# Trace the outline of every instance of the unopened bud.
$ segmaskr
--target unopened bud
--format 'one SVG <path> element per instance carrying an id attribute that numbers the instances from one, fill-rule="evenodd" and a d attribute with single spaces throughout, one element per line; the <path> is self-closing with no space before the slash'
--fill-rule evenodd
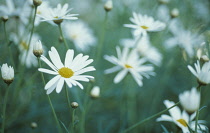
<path id="1" fill-rule="evenodd" d="M 42 4 L 42 0 L 33 0 L 34 7 L 35 6 L 40 6 Z"/>
<path id="2" fill-rule="evenodd" d="M 206 55 L 202 55 L 200 59 L 202 62 L 208 62 L 209 61 L 209 57 Z"/>
<path id="3" fill-rule="evenodd" d="M 168 4 L 169 2 L 169 0 L 159 0 L 159 3 L 162 4 Z"/>
<path id="4" fill-rule="evenodd" d="M 3 64 L 1 68 L 1 71 L 2 77 L 5 83 L 9 85 L 13 82 L 14 78 L 14 70 L 12 66 L 8 66 L 7 63 L 5 64 Z"/>
<path id="5" fill-rule="evenodd" d="M 2 16 L 2 21 L 7 22 L 9 18 L 8 16 Z"/>
<path id="6" fill-rule="evenodd" d="M 93 98 L 98 98 L 100 95 L 100 88 L 98 86 L 94 86 L 90 92 L 90 96 Z"/>
<path id="7" fill-rule="evenodd" d="M 53 20 L 54 23 L 59 25 L 60 24 L 63 22 L 63 19 L 59 19 L 57 20 Z"/>
<path id="8" fill-rule="evenodd" d="M 112 0 L 109 0 L 105 3 L 104 8 L 107 12 L 111 11 L 113 7 L 113 3 Z"/>
<path id="9" fill-rule="evenodd" d="M 36 57 L 40 57 L 43 53 L 43 50 L 41 41 L 40 40 L 36 42 L 33 47 L 33 53 Z"/>
<path id="10" fill-rule="evenodd" d="M 35 122 L 31 122 L 31 128 L 34 129 L 38 127 L 37 123 Z"/>
<path id="11" fill-rule="evenodd" d="M 174 18 L 178 17 L 179 15 L 179 10 L 177 8 L 173 8 L 175 9 L 172 9 L 171 13 L 171 17 Z"/>
<path id="12" fill-rule="evenodd" d="M 72 102 L 71 105 L 72 108 L 76 109 L 79 105 L 77 102 Z"/>

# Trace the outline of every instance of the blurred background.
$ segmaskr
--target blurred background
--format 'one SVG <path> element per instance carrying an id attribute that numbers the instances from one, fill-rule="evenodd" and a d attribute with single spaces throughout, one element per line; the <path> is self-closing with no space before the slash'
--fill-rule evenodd
<path id="1" fill-rule="evenodd" d="M 163 101 L 167 99 L 175 102 L 179 101 L 179 94 L 194 87 L 198 86 L 196 79 L 192 73 L 188 70 L 187 65 L 193 65 L 197 59 L 196 53 L 191 57 L 187 56 L 183 49 L 177 46 L 173 48 L 169 49 L 164 46 L 164 42 L 174 35 L 170 32 L 169 25 L 173 19 L 177 19 L 182 23 L 183 28 L 202 36 L 204 41 L 209 46 L 210 36 L 210 0 L 179 0 L 175 1 L 141 0 L 113 0 L 113 8 L 108 14 L 105 30 L 106 30 L 103 43 L 102 55 L 112 55 L 116 56 L 116 46 L 124 47 L 120 43 L 120 39 L 133 38 L 131 29 L 122 25 L 131 23 L 129 19 L 134 12 L 151 16 L 156 20 L 159 20 L 167 24 L 165 30 L 159 32 L 149 33 L 150 39 L 152 46 L 156 47 L 162 56 L 161 66 L 154 66 L 156 75 L 149 78 L 143 78 L 143 87 L 139 87 L 130 75 L 118 84 L 114 84 L 113 80 L 117 73 L 105 75 L 103 71 L 114 65 L 102 58 L 97 62 L 93 63 L 97 70 L 88 74 L 93 75 L 96 79 L 88 83 L 82 83 L 85 89 L 83 90 L 77 87 L 69 88 L 70 102 L 76 102 L 80 105 L 76 110 L 75 122 L 76 120 L 75 132 L 81 132 L 80 127 L 81 120 L 85 118 L 85 133 L 115 133 L 127 128 L 136 123 L 148 117 L 165 109 Z M 10 88 L 7 110 L 7 114 L 6 133 L 56 133 L 56 129 L 55 122 L 46 95 L 40 73 L 37 66 L 27 67 L 22 75 L 20 72 L 22 65 L 20 59 L 20 51 L 16 42 L 15 42 L 13 34 L 18 32 L 17 27 L 22 23 L 20 18 L 12 17 L 6 23 L 7 32 L 10 41 L 10 45 L 14 59 L 15 78 Z M 82 53 L 85 55 L 89 55 L 91 59 L 96 59 L 96 51 L 102 35 L 106 12 L 104 9 L 105 0 L 101 1 L 97 0 L 58 0 L 51 0 L 49 3 L 51 7 L 55 7 L 59 3 L 63 4 L 68 3 L 70 8 L 74 8 L 70 13 L 79 14 L 78 19 L 86 23 L 93 33 L 96 40 L 95 44 L 86 51 L 75 49 L 73 41 L 67 40 L 68 45 L 75 50 L 77 54 Z M 51 46 L 55 46 L 59 52 L 62 61 L 64 61 L 66 50 L 59 38 L 60 34 L 57 26 L 42 21 L 39 25 L 35 26 L 35 33 L 39 35 L 40 39 L 45 47 L 45 55 L 49 58 L 47 52 Z M 53 91 L 50 95 L 57 114 L 60 121 L 67 125 L 71 122 L 71 117 L 72 110 L 69 111 L 64 90 L 59 94 Z M 163 132 L 162 124 L 169 132 L 182 132 L 174 123 L 166 122 L 156 122 L 156 118 L 146 123 L 135 128 L 129 133 L 146 133 Z M 208 95 L 210 94 L 210 85 L 202 87 L 201 98 L 201 107 L 206 106 L 200 112 L 199 120 L 206 120 L 206 126 L 210 128 L 210 100 Z M 9 57 L 4 32 L 3 21 L 0 21 L 0 66 L 4 63 L 11 65 L 11 61 Z M 27 10 L 22 10 L 21 15 L 30 14 L 32 7 L 29 3 L 24 0 L 13 1 L 16 8 L 24 8 L 28 6 Z M 100 98 L 91 98 L 88 86 L 91 88 L 94 86 L 100 86 Z M 0 83 L 0 108 L 2 108 L 6 85 L 2 80 Z M 124 109 L 131 113 L 128 117 L 120 118 L 120 113 Z M 174 18 L 171 17 L 171 11 L 176 8 L 180 13 Z M 30 34 L 30 24 L 24 24 L 25 28 L 24 34 Z M 52 75 L 43 74 L 47 82 L 51 79 Z M 0 0 L 0 6 L 6 5 L 6 0 Z M 127 102 L 126 110 L 121 103 Z M 38 127 L 30 125 L 35 122 Z M 129 93 L 130 97 L 126 97 L 125 93 Z M 42 62 L 44 68 L 48 66 Z M 88 107 L 84 116 L 84 109 Z M 28 15 L 29 20 L 32 15 Z"/>

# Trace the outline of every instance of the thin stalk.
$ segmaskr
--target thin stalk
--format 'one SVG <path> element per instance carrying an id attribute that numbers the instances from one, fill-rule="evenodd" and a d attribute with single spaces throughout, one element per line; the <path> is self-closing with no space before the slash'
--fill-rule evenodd
<path id="1" fill-rule="evenodd" d="M 105 38 L 106 26 L 108 18 L 108 12 L 106 12 L 103 24 L 102 30 L 101 34 L 102 33 L 100 38 L 98 46 L 96 55 L 97 59 L 96 58 L 96 63 L 98 63 L 98 61 L 99 61 L 101 57 L 101 53 L 103 48 L 104 38 Z"/>
<path id="2" fill-rule="evenodd" d="M 70 110 L 71 108 L 71 104 L 69 98 L 68 89 L 66 83 L 65 85 L 65 89 L 66 97 L 69 108 Z"/>
<path id="3" fill-rule="evenodd" d="M 62 133 L 62 130 L 59 122 L 56 114 L 54 108 L 52 104 L 52 102 L 49 95 L 47 95 L 48 100 L 52 110 L 54 118 L 55 118 L 56 124 L 57 124 L 59 133 Z M 41 75 L 44 85 L 46 84 L 45 81 L 45 80 L 42 72 Z M 39 63 L 39 67 L 41 68 L 41 65 L 40 58 L 37 58 Z"/>
<path id="4" fill-rule="evenodd" d="M 2 22 L 4 23 L 4 32 L 7 45 L 10 57 L 11 62 L 13 66 L 14 68 L 15 66 L 14 59 L 13 58 L 10 45 L 9 42 L 7 34 L 6 26 L 6 22 Z"/>
<path id="5" fill-rule="evenodd" d="M 6 118 L 6 109 L 7 105 L 6 107 L 7 103 L 8 96 L 9 90 L 9 84 L 7 88 L 6 87 L 6 92 L 4 100 L 3 109 L 3 114 L 2 118 L 3 116 L 2 124 L 1 133 L 4 133 L 5 126 L 6 120 L 5 122 Z"/>
<path id="6" fill-rule="evenodd" d="M 180 102 L 177 102 L 177 103 L 169 108 L 162 111 L 147 118 L 141 121 L 140 121 L 132 126 L 123 131 L 122 133 L 125 133 L 131 130 L 144 123 L 162 114 L 166 112 L 176 106 L 180 104 Z"/>
<path id="7" fill-rule="evenodd" d="M 68 45 L 63 35 L 62 28 L 61 29 L 61 24 L 58 24 L 60 34 L 63 41 L 67 50 L 69 49 Z"/>
<path id="8" fill-rule="evenodd" d="M 198 122 L 199 114 L 199 107 L 196 111 L 196 115 L 195 128 L 195 133 L 197 133 Z M 201 95 L 201 84 L 199 84 L 197 88 L 198 91 Z"/>
<path id="9" fill-rule="evenodd" d="M 75 128 L 74 121 L 75 117 L 74 119 L 75 114 L 75 110 L 77 109 L 73 109 L 72 116 L 72 132 L 74 132 L 74 126 Z"/>

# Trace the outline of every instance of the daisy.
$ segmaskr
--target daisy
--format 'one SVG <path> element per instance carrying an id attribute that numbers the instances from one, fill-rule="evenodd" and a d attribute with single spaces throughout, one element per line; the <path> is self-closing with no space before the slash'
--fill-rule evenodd
<path id="1" fill-rule="evenodd" d="M 181 112 L 180 108 L 176 106 L 169 110 L 169 112 L 170 116 L 165 114 L 161 115 L 161 117 L 157 118 L 156 122 L 157 121 L 167 121 L 175 123 L 176 125 L 182 129 L 183 133 L 188 133 L 190 132 L 188 128 L 189 127 L 193 130 L 195 130 L 195 121 L 191 121 L 196 117 L 196 112 L 194 113 L 190 116 L 186 113 L 186 111 Z M 205 126 L 202 124 L 206 122 L 203 120 L 198 120 L 198 132 L 201 133 L 202 133 L 203 130 L 206 130 L 206 126 Z M 165 100 L 164 103 L 166 107 L 167 108 L 169 108 L 176 104 L 173 101 Z"/>
<path id="2" fill-rule="evenodd" d="M 2 78 L 7 85 L 8 83 L 8 85 L 13 82 L 14 76 L 14 70 L 12 66 L 8 66 L 6 62 L 5 64 L 2 65 L 1 70 Z"/>
<path id="3" fill-rule="evenodd" d="M 72 14 L 68 13 L 73 9 L 68 9 L 68 5 L 69 6 L 67 3 L 65 4 L 64 5 L 62 8 L 61 4 L 58 4 L 57 7 L 52 9 L 53 8 L 50 8 L 41 14 L 42 15 L 36 14 L 43 19 L 41 20 L 44 21 L 52 21 L 57 24 L 61 23 L 62 21 L 66 19 L 67 20 L 75 20 L 79 18 L 75 17 L 79 14 Z"/>
<path id="4" fill-rule="evenodd" d="M 193 112 L 194 112 L 199 109 L 200 103 L 200 94 L 194 86 L 191 90 L 192 91 L 186 91 L 179 95 L 179 99 L 183 108 L 188 112 L 192 113 Z"/>
<path id="5" fill-rule="evenodd" d="M 65 22 L 63 25 L 64 35 L 67 39 L 72 40 L 75 45 L 75 46 L 78 50 L 85 51 L 89 50 L 89 47 L 95 45 L 96 43 L 96 39 L 94 35 L 93 36 L 93 31 L 89 28 L 87 24 L 81 21 L 76 21 L 78 22 Z"/>
<path id="6" fill-rule="evenodd" d="M 74 50 L 69 49 L 66 53 L 65 62 L 64 64 L 61 62 L 60 57 L 57 51 L 54 47 L 51 47 L 51 51 L 49 51 L 49 55 L 52 62 L 52 63 L 44 56 L 42 54 L 41 59 L 41 60 L 45 62 L 52 70 L 50 70 L 43 68 L 41 68 L 37 69 L 41 72 L 50 74 L 55 75 L 45 86 L 45 90 L 47 90 L 47 94 L 50 94 L 56 87 L 56 92 L 59 93 L 60 93 L 65 82 L 68 86 L 70 88 L 77 85 L 82 89 L 83 89 L 83 86 L 77 81 L 83 81 L 88 82 L 89 80 L 95 78 L 92 76 L 84 75 L 80 75 L 86 72 L 93 71 L 96 69 L 93 66 L 85 67 L 94 61 L 91 59 L 87 59 L 90 57 L 88 56 L 83 56 L 83 54 L 80 54 L 73 58 L 74 54 Z"/>
<path id="7" fill-rule="evenodd" d="M 145 15 L 138 14 L 134 12 L 133 13 L 133 18 L 130 18 L 130 21 L 134 24 L 124 24 L 124 26 L 130 28 L 134 29 L 134 35 L 137 36 L 146 35 L 148 31 L 149 32 L 154 32 L 163 30 L 166 26 L 165 24 L 159 21 L 155 21 L 152 17 Z"/>
<path id="8" fill-rule="evenodd" d="M 116 48 L 117 54 L 118 57 L 117 57 L 105 55 L 104 58 L 108 61 L 116 65 L 115 67 L 105 70 L 105 72 L 106 74 L 115 72 L 120 70 L 120 71 L 116 76 L 114 79 L 114 83 L 119 83 L 129 72 L 133 77 L 135 81 L 136 81 L 139 86 L 142 86 L 143 84 L 142 82 L 143 76 L 149 78 L 150 75 L 155 75 L 154 71 L 153 73 L 154 68 L 150 65 L 144 65 L 144 64 L 147 60 L 144 58 L 139 59 L 139 56 L 136 50 L 134 49 L 130 52 L 129 53 L 129 48 L 125 47 L 124 48 L 122 52 L 121 51 L 119 47 Z"/>
<path id="9" fill-rule="evenodd" d="M 133 38 L 135 39 L 123 39 L 120 41 L 121 45 L 123 45 L 125 47 L 136 48 L 137 52 L 138 50 L 139 55 L 140 55 L 146 58 L 149 62 L 154 64 L 158 66 L 160 66 L 162 61 L 162 56 L 160 52 L 156 48 L 152 46 L 149 40 L 148 36 L 145 36 L 139 39 L 136 37 Z"/>
<path id="10" fill-rule="evenodd" d="M 202 69 L 199 62 L 197 59 L 197 65 L 196 63 L 194 64 L 195 68 L 194 70 L 193 67 L 189 65 L 188 64 L 188 68 L 194 76 L 196 76 L 199 83 L 199 84 L 204 85 L 206 85 L 210 83 L 210 61 L 204 63 L 202 67 Z"/>
<path id="11" fill-rule="evenodd" d="M 194 49 L 198 47 L 201 42 L 203 42 L 202 36 L 200 36 L 197 34 L 191 32 L 182 28 L 182 24 L 178 21 L 174 20 L 175 21 L 172 21 L 170 26 L 169 27 L 169 28 L 173 35 L 174 36 L 166 40 L 164 44 L 166 48 L 171 48 L 175 46 L 179 46 L 181 48 L 185 50 L 189 57 L 193 57 L 195 52 Z"/>

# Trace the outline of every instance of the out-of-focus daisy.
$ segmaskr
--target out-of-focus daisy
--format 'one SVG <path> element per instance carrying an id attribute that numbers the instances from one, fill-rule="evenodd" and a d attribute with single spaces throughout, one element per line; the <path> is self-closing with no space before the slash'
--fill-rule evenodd
<path id="1" fill-rule="evenodd" d="M 36 13 L 37 15 L 35 21 L 35 25 L 39 25 L 41 19 L 42 18 L 38 17 L 44 14 L 49 14 L 50 10 L 50 7 L 48 1 L 43 1 L 41 5 L 37 8 L 37 12 Z M 51 23 L 53 23 L 52 21 Z"/>
<path id="2" fill-rule="evenodd" d="M 13 82 L 14 76 L 14 70 L 12 66 L 8 66 L 6 62 L 5 64 L 2 65 L 1 70 L 2 78 L 7 85 L 8 83 L 8 85 Z"/>
<path id="3" fill-rule="evenodd" d="M 186 91 L 179 95 L 179 99 L 183 108 L 187 111 L 187 112 L 192 113 L 199 109 L 200 103 L 200 94 L 194 86 L 191 90 L 192 91 Z"/>
<path id="4" fill-rule="evenodd" d="M 160 31 L 164 29 L 166 25 L 162 22 L 158 21 L 155 21 L 152 17 L 145 15 L 138 14 L 134 12 L 133 13 L 133 17 L 129 19 L 131 20 L 130 21 L 134 24 L 124 24 L 124 26 L 130 28 L 134 29 L 134 34 L 135 36 L 146 35 L 148 31 L 149 32 L 153 32 Z"/>
<path id="5" fill-rule="evenodd" d="M 196 76 L 197 80 L 198 80 L 199 84 L 204 85 L 206 85 L 210 83 L 210 61 L 204 63 L 202 67 L 202 69 L 199 62 L 197 59 L 197 65 L 196 63 L 194 64 L 195 68 L 194 70 L 193 67 L 189 65 L 188 64 L 188 69 L 191 71 L 194 76 Z"/>
<path id="6" fill-rule="evenodd" d="M 188 133 L 190 132 L 188 128 L 188 126 L 193 130 L 195 130 L 195 121 L 191 121 L 196 117 L 196 113 L 193 113 L 190 117 L 186 112 L 186 111 L 181 112 L 180 108 L 176 106 L 169 110 L 169 112 L 170 116 L 165 114 L 161 115 L 161 117 L 157 118 L 157 121 L 167 121 L 175 123 L 176 125 L 182 129 L 183 133 Z M 197 128 L 199 133 L 202 133 L 203 130 L 206 130 L 206 126 L 204 126 L 205 121 L 203 120 L 198 120 L 198 128 Z M 173 101 L 165 100 L 164 103 L 166 107 L 167 108 L 169 108 L 176 104 Z"/>
<path id="7" fill-rule="evenodd" d="M 100 95 L 100 87 L 98 86 L 94 86 L 90 92 L 90 96 L 93 98 L 98 98 Z"/>
<path id="8" fill-rule="evenodd" d="M 79 18 L 75 17 L 79 14 L 72 14 L 68 13 L 73 9 L 68 9 L 68 5 L 67 3 L 65 4 L 64 5 L 62 8 L 61 4 L 58 4 L 56 8 L 49 8 L 49 11 L 46 11 L 39 15 L 38 13 L 37 15 L 42 18 L 42 21 L 52 21 L 57 24 L 61 23 L 64 20 L 75 20 Z"/>
<path id="9" fill-rule="evenodd" d="M 75 22 L 66 22 L 63 24 L 64 36 L 70 40 L 75 44 L 75 46 L 78 50 L 85 51 L 89 50 L 89 47 L 95 45 L 96 41 L 96 39 L 93 34 L 93 31 L 89 28 L 87 24 L 81 21 L 77 21 Z"/>
<path id="10" fill-rule="evenodd" d="M 154 47 L 151 45 L 149 40 L 148 36 L 145 36 L 140 39 L 139 40 L 136 36 L 135 39 L 123 39 L 119 42 L 125 47 L 127 47 L 136 48 L 139 54 L 140 55 L 144 57 L 150 62 L 158 66 L 160 66 L 161 65 L 162 57 L 161 53 Z"/>
<path id="11" fill-rule="evenodd" d="M 167 5 L 162 5 L 162 4 L 158 6 L 157 13 L 157 18 L 162 21 L 164 22 L 168 22 L 170 20 L 170 16 L 169 7 L 168 9 Z"/>
<path id="12" fill-rule="evenodd" d="M 42 54 L 41 59 L 53 70 L 49 70 L 44 68 L 41 68 L 37 69 L 41 72 L 47 73 L 50 74 L 55 75 L 45 86 L 45 90 L 47 90 L 47 94 L 50 94 L 56 87 L 56 91 L 58 94 L 62 90 L 64 83 L 65 82 L 68 86 L 70 88 L 77 85 L 82 89 L 83 89 L 83 86 L 77 81 L 82 81 L 89 82 L 89 79 L 93 79 L 94 78 L 93 76 L 85 75 L 80 75 L 86 72 L 93 71 L 96 69 L 92 66 L 86 66 L 93 62 L 93 60 L 91 59 L 87 59 L 90 57 L 88 56 L 83 56 L 83 54 L 78 54 L 74 59 L 74 50 L 69 49 L 66 54 L 65 61 L 65 63 L 63 64 L 60 59 L 60 57 L 57 51 L 54 47 L 51 47 L 51 51 L 49 51 L 49 55 L 52 62 L 52 63 L 44 56 Z"/>
<path id="13" fill-rule="evenodd" d="M 175 21 L 172 21 L 169 27 L 169 28 L 173 35 L 174 36 L 166 40 L 164 44 L 166 48 L 171 48 L 177 45 L 185 50 L 189 57 L 193 57 L 194 55 L 194 49 L 199 46 L 200 43 L 201 45 L 202 40 L 202 36 L 200 36 L 187 30 L 184 30 L 182 27 L 182 26 L 178 20 L 177 21 L 173 20 Z"/>
<path id="14" fill-rule="evenodd" d="M 111 73 L 118 71 L 120 71 L 116 76 L 114 79 L 114 83 L 119 83 L 129 72 L 133 77 L 134 79 L 140 87 L 141 86 L 144 84 L 142 82 L 143 76 L 149 78 L 150 75 L 155 75 L 154 71 L 153 73 L 154 68 L 150 65 L 145 65 L 143 64 L 147 61 L 146 58 L 142 58 L 140 59 L 138 54 L 136 50 L 134 49 L 130 52 L 129 53 L 129 48 L 125 47 L 124 48 L 122 52 L 121 51 L 119 47 L 116 48 L 117 52 L 117 57 L 105 55 L 104 58 L 108 61 L 116 65 L 115 67 L 105 70 L 105 72 L 106 74 Z"/>

